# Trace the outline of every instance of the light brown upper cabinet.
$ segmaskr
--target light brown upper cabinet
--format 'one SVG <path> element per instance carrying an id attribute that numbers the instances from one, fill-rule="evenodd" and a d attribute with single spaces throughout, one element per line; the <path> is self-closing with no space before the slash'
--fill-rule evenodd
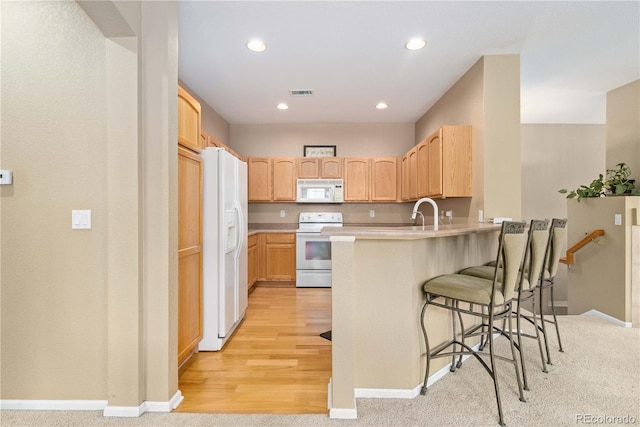
<path id="1" fill-rule="evenodd" d="M 429 145 L 427 139 L 415 147 L 416 153 L 416 181 L 417 191 L 416 198 L 428 197 L 429 191 Z"/>
<path id="2" fill-rule="evenodd" d="M 369 162 L 369 158 L 344 158 L 344 200 L 348 202 L 351 201 L 369 201 Z"/>
<path id="3" fill-rule="evenodd" d="M 296 201 L 296 163 L 295 158 L 273 158 L 273 201 Z"/>
<path id="4" fill-rule="evenodd" d="M 386 157 L 384 158 L 371 158 L 371 201 L 392 201 L 394 202 L 398 200 L 398 157 Z"/>
<path id="5" fill-rule="evenodd" d="M 442 198 L 451 197 L 472 197 L 472 159 L 471 126 L 443 126 L 409 151 L 402 158 L 401 170 L 402 182 L 402 200 L 412 201 L 422 197 Z"/>
<path id="6" fill-rule="evenodd" d="M 179 86 L 178 89 L 178 144 L 198 152 L 205 147 L 201 145 L 201 107 L 198 101 L 187 92 Z"/>
<path id="7" fill-rule="evenodd" d="M 292 202 L 296 200 L 296 162 L 295 158 L 287 158 L 283 157 L 275 158 L 264 158 L 250 157 L 248 160 L 248 202 L 269 202 L 273 201 L 282 202 Z"/>
<path id="8" fill-rule="evenodd" d="M 472 159 L 471 126 L 444 126 L 428 138 L 428 155 L 429 197 L 472 197 Z"/>
<path id="9" fill-rule="evenodd" d="M 408 152 L 408 166 L 409 170 L 408 175 L 408 196 L 411 201 L 417 198 L 417 191 L 418 185 L 417 181 L 418 173 L 418 154 L 417 147 L 415 147 Z"/>
<path id="10" fill-rule="evenodd" d="M 253 157 L 248 159 L 248 201 L 272 201 L 272 158 L 263 158 Z"/>
<path id="11" fill-rule="evenodd" d="M 406 201 L 410 198 L 408 197 L 409 191 L 409 172 L 408 157 L 408 153 L 407 153 L 401 157 L 401 161 L 400 165 L 401 171 L 401 200 Z"/>
<path id="12" fill-rule="evenodd" d="M 297 158 L 297 179 L 333 179 L 342 178 L 342 167 L 343 159 L 335 157 L 318 158 L 306 157 L 301 158 Z"/>

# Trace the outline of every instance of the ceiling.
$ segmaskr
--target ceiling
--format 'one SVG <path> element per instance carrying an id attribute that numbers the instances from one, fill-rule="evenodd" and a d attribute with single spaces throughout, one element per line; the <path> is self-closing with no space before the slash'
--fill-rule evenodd
<path id="1" fill-rule="evenodd" d="M 521 65 L 521 122 L 526 123 L 604 123 L 606 92 L 640 78 L 640 2 L 516 1 L 275 1 L 180 1 L 179 78 L 230 124 L 255 123 L 411 123 L 416 121 L 483 55 L 519 54 Z M 420 51 L 410 51 L 403 46 L 412 37 L 424 38 L 428 45 Z M 267 51 L 256 53 L 246 49 L 246 43 L 255 37 L 267 43 Z M 313 97 L 290 97 L 289 90 L 313 90 Z M 286 102 L 290 109 L 283 111 L 275 109 L 278 102 Z M 390 105 L 385 111 L 374 107 L 380 100 Z"/>

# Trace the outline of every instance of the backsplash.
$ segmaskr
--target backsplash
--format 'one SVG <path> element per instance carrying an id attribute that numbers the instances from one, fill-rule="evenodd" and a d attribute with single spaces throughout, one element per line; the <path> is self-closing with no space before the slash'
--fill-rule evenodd
<path id="1" fill-rule="evenodd" d="M 385 225 L 396 224 L 412 225 L 414 221 L 410 218 L 414 203 L 360 203 L 326 204 L 269 203 L 249 203 L 249 214 L 248 223 L 257 224 L 293 224 L 297 225 L 300 212 L 342 212 L 345 225 L 373 225 L 378 224 Z M 477 222 L 477 212 L 470 212 L 470 198 L 449 198 L 436 200 L 439 209 L 440 223 L 458 223 Z M 425 214 L 425 223 L 431 224 L 433 220 L 432 207 L 426 202 L 419 208 Z M 450 222 L 444 215 L 446 210 L 453 210 L 453 218 Z M 369 216 L 373 209 L 374 217 Z M 281 217 L 282 210 L 285 216 Z"/>
<path id="2" fill-rule="evenodd" d="M 284 203 L 249 203 L 249 223 L 266 223 L 297 224 L 300 212 L 342 212 L 344 224 L 409 224 L 413 222 L 410 218 L 413 204 L 407 203 L 382 203 L 378 204 L 360 203 L 338 204 L 306 204 Z M 374 217 L 370 217 L 370 211 L 374 211 Z M 285 216 L 281 217 L 282 210 Z"/>

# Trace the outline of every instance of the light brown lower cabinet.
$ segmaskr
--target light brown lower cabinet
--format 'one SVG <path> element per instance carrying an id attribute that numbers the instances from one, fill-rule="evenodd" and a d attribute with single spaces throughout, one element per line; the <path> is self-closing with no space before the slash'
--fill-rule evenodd
<path id="1" fill-rule="evenodd" d="M 259 249 L 258 245 L 259 237 L 256 233 L 248 238 L 248 246 L 247 250 L 248 254 L 248 288 L 249 290 L 254 286 L 257 281 L 259 277 Z"/>
<path id="2" fill-rule="evenodd" d="M 178 353 L 177 357 L 179 363 L 188 357 L 202 338 L 202 225 L 201 215 L 202 161 L 199 155 L 182 147 L 178 147 Z"/>
<path id="3" fill-rule="evenodd" d="M 295 233 L 283 232 L 285 233 L 260 233 L 256 235 L 258 241 L 257 246 L 257 257 L 259 266 L 257 274 L 257 281 L 294 281 L 296 276 L 296 269 L 295 262 L 296 252 Z M 249 266 L 249 277 L 251 277 L 251 266 Z M 250 258 L 249 263 L 252 263 Z"/>

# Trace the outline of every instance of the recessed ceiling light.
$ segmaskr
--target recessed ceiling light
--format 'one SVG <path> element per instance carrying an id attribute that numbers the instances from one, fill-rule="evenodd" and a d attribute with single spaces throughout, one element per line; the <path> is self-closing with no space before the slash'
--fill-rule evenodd
<path id="1" fill-rule="evenodd" d="M 287 104 L 285 103 L 281 103 L 277 104 L 276 108 L 280 110 L 287 110 L 289 108 Z"/>
<path id="2" fill-rule="evenodd" d="M 426 41 L 423 39 L 418 38 L 414 38 L 414 39 L 409 40 L 405 45 L 406 48 L 410 50 L 417 50 L 421 49 L 426 45 Z"/>
<path id="3" fill-rule="evenodd" d="M 259 40 L 252 40 L 247 43 L 247 48 L 255 52 L 262 52 L 266 50 L 266 44 L 263 42 Z"/>
<path id="4" fill-rule="evenodd" d="M 388 105 L 384 102 L 378 102 L 380 103 L 376 104 L 376 108 L 379 109 L 384 109 L 388 108 Z"/>

